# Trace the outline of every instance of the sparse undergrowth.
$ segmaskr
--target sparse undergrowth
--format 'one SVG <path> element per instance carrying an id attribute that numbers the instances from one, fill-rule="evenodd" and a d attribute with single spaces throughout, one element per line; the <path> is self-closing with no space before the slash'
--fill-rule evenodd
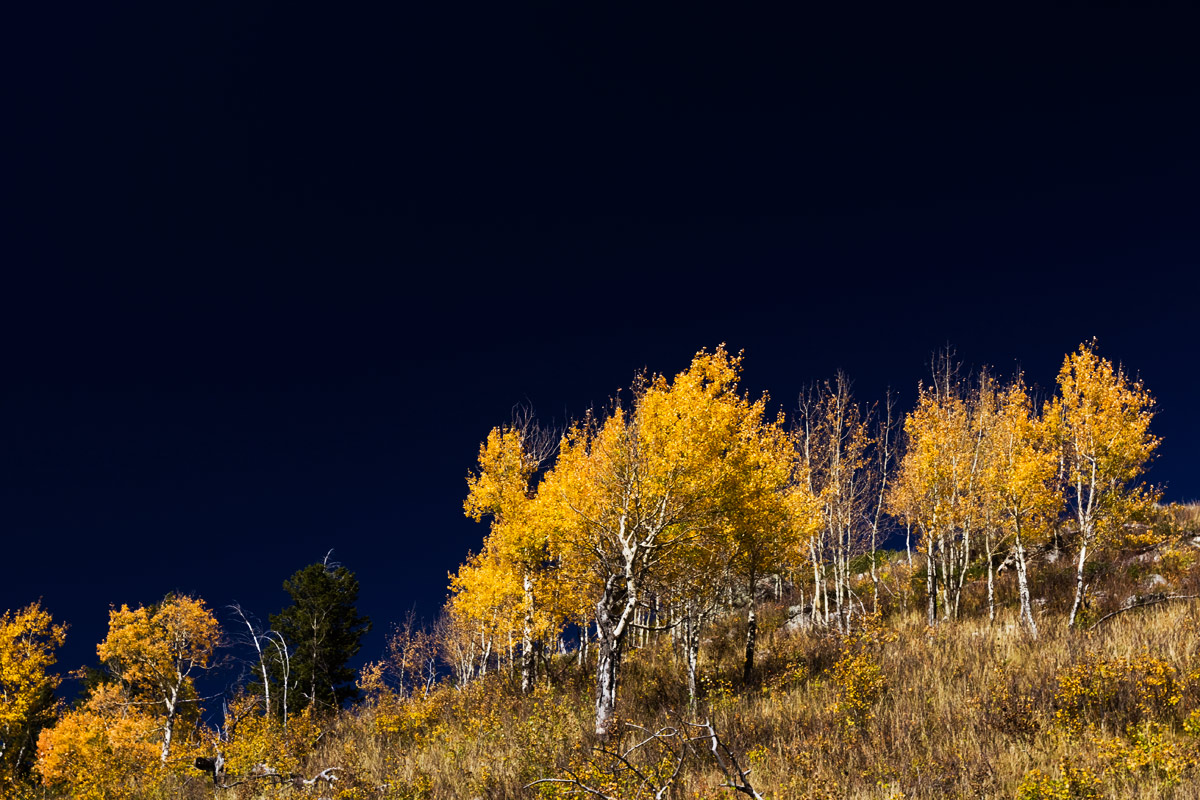
<path id="1" fill-rule="evenodd" d="M 754 687 L 735 686 L 736 664 L 706 664 L 705 695 L 695 710 L 653 703 L 649 686 L 676 676 L 669 653 L 649 648 L 638 653 L 625 683 L 621 717 L 630 724 L 609 748 L 632 744 L 645 730 L 708 720 L 745 763 L 763 796 L 777 798 L 1075 797 L 1200 798 L 1195 779 L 1200 750 L 1200 640 L 1195 609 L 1181 604 L 1127 614 L 1087 636 L 1065 631 L 1062 619 L 1047 619 L 1046 633 L 1034 643 L 1009 618 L 992 625 L 977 620 L 928 629 L 917 614 L 904 614 L 848 639 L 803 632 L 777 641 L 770 670 Z M 504 676 L 494 676 L 462 690 L 442 686 L 423 699 L 401 701 L 384 696 L 340 718 L 310 757 L 307 773 L 338 764 L 358 777 L 342 797 L 567 797 L 576 787 L 559 783 L 523 788 L 538 778 L 574 775 L 626 797 L 638 797 L 638 780 L 605 783 L 605 766 L 588 735 L 593 703 L 585 680 L 521 696 Z M 700 761 L 685 765 L 668 797 L 732 797 L 718 769 Z M 638 764 L 662 783 L 674 763 L 651 751 Z"/>
<path id="2" fill-rule="evenodd" d="M 380 686 L 370 686 L 370 700 L 330 721 L 297 772 L 306 776 L 335 765 L 343 776 L 326 791 L 251 783 L 221 792 L 220 797 L 479 798 L 580 796 L 579 783 L 618 798 L 648 797 L 671 781 L 664 798 L 733 797 L 725 775 L 704 746 L 682 759 L 660 740 L 632 752 L 629 768 L 614 768 L 615 758 L 656 731 L 688 731 L 688 723 L 711 723 L 765 798 L 798 798 L 1200 798 L 1200 617 L 1192 601 L 1165 603 L 1118 614 L 1088 633 L 1066 629 L 1067 595 L 1043 604 L 1036 641 L 1019 624 L 1012 590 L 1003 580 L 1000 587 L 1007 602 L 993 624 L 982 613 L 929 628 L 920 609 L 892 607 L 883 618 L 867 620 L 850 635 L 786 627 L 787 604 L 766 605 L 760 616 L 764 651 L 754 682 L 742 685 L 737 643 L 745 628 L 740 613 L 713 625 L 702 649 L 700 699 L 692 709 L 680 681 L 680 663 L 665 634 L 631 653 L 623 671 L 618 731 L 602 746 L 590 733 L 594 703 L 588 669 L 574 654 L 554 656 L 550 672 L 558 677 L 522 695 L 517 673 L 495 672 L 460 689 L 445 683 L 416 698 L 402 699 Z M 1130 588 L 1128 570 L 1132 564 L 1162 564 L 1178 548 L 1192 548 L 1189 531 L 1173 526 L 1171 537 L 1138 551 L 1115 552 L 1097 562 L 1113 583 L 1104 587 L 1113 597 Z M 1194 582 L 1196 569 L 1191 558 L 1165 578 L 1172 593 Z M 194 778 L 175 790 L 174 796 L 213 796 Z M 529 784 L 542 778 L 579 781 Z"/>

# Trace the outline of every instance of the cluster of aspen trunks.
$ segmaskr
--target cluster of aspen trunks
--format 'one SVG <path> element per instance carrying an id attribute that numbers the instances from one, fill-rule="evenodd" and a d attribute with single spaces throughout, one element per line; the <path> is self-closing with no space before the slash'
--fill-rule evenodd
<path id="1" fill-rule="evenodd" d="M 903 536 L 908 572 L 923 576 L 929 624 L 961 614 L 964 587 L 973 573 L 987 578 L 988 614 L 995 615 L 995 568 L 1010 562 L 1017 572 L 1022 622 L 1037 635 L 1028 588 L 1029 549 L 1053 538 L 1072 542 L 1078 574 L 1071 625 L 1083 600 L 1085 564 L 1099 542 L 1119 532 L 1120 523 L 1157 498 L 1137 482 L 1158 441 L 1148 431 L 1154 403 L 1144 387 L 1086 345 L 1065 357 L 1053 396 L 1037 405 L 1021 374 L 1002 382 L 986 371 L 965 375 L 947 351 L 936 361 L 933 380 L 920 387 L 915 407 L 901 415 L 892 396 L 869 406 L 854 399 L 845 375 L 811 387 L 791 414 L 769 414 L 765 398 L 753 399 L 740 390 L 741 358 L 721 349 L 698 352 L 689 368 L 673 378 L 640 375 L 628 396 L 558 432 L 545 429 L 527 413 L 488 434 L 471 477 L 465 511 L 477 520 L 491 519 L 484 546 L 452 576 L 447 645 L 463 683 L 496 668 L 519 669 L 523 688 L 531 688 L 547 652 L 564 649 L 564 636 L 578 642 L 578 659 L 596 657 L 596 730 L 603 734 L 612 716 L 624 652 L 666 632 L 686 666 L 688 689 L 695 696 L 697 651 L 703 629 L 718 608 L 746 608 L 745 679 L 754 673 L 759 582 L 768 578 L 799 591 L 806 622 L 848 632 L 855 618 L 882 610 L 877 550 L 886 542 Z"/>

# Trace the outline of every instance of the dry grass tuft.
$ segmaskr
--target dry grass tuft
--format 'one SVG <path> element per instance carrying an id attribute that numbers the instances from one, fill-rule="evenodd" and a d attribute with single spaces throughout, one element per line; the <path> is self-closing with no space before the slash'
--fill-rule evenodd
<path id="1" fill-rule="evenodd" d="M 689 707 L 682 662 L 665 634 L 629 654 L 623 671 L 618 715 L 625 723 L 606 747 L 622 752 L 652 730 L 688 730 L 685 723 L 709 721 L 764 795 L 778 800 L 832 800 L 836 798 L 1108 798 L 1200 800 L 1200 604 L 1186 600 L 1120 612 L 1090 632 L 1066 629 L 1072 564 L 1043 552 L 1037 561 L 1033 586 L 1041 635 L 1034 641 L 1018 623 L 1013 575 L 998 577 L 999 614 L 989 625 L 984 596 L 968 595 L 966 618 L 929 627 L 915 598 L 891 593 L 885 613 L 845 636 L 821 630 L 788 628 L 788 600 L 760 608 L 760 660 L 753 684 L 741 683 L 745 615 L 736 611 L 710 626 L 702 647 L 699 702 Z M 575 797 L 572 784 L 527 785 L 541 778 L 573 775 L 620 798 L 646 797 L 646 786 L 676 774 L 667 798 L 734 797 L 713 758 L 689 756 L 675 774 L 678 737 L 632 751 L 630 769 L 615 769 L 592 735 L 592 665 L 556 655 L 536 691 L 522 696 L 515 675 L 494 672 L 461 690 L 444 683 L 422 697 L 403 699 L 376 687 L 368 701 L 331 719 L 299 770 L 308 776 L 335 765 L 345 771 L 325 796 L 346 799 Z M 1200 593 L 1199 549 L 1192 544 L 1200 514 L 1195 505 L 1164 509 L 1156 546 L 1108 553 L 1093 567 L 1090 621 L 1147 592 Z M 222 800 L 316 796 L 310 789 L 252 784 L 223 792 Z M 172 797 L 212 797 L 201 781 L 192 781 Z M 912 580 L 900 565 L 890 566 L 901 581 Z"/>

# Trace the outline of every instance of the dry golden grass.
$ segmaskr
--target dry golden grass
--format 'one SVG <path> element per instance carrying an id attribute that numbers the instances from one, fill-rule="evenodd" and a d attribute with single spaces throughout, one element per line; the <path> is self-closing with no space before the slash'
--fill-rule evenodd
<path id="1" fill-rule="evenodd" d="M 744 616 L 736 611 L 710 627 L 701 653 L 701 699 L 689 708 L 682 665 L 664 634 L 656 644 L 630 652 L 622 674 L 619 718 L 649 729 L 710 720 L 765 797 L 786 800 L 849 798 L 1108 798 L 1200 800 L 1200 601 L 1170 601 L 1118 613 L 1090 632 L 1065 629 L 1073 567 L 1068 557 L 1048 561 L 1043 553 L 1035 567 L 1033 586 L 1041 634 L 1035 641 L 1018 624 L 1012 575 L 998 579 L 998 619 L 989 625 L 981 588 L 971 587 L 964 619 L 927 627 L 917 599 L 890 595 L 885 615 L 848 635 L 784 629 L 786 602 L 760 609 L 760 664 L 753 684 L 740 685 Z M 548 679 L 530 696 L 519 693 L 515 676 L 497 672 L 460 690 L 445 684 L 420 699 L 401 700 L 384 692 L 331 720 L 300 771 L 311 775 L 328 766 L 343 767 L 343 778 L 322 795 L 311 789 L 248 784 L 217 795 L 230 800 L 322 796 L 356 800 L 372 798 L 475 798 L 566 797 L 572 787 L 554 783 L 524 788 L 538 778 L 575 774 L 619 798 L 637 798 L 638 782 L 611 776 L 591 734 L 593 705 L 590 664 L 578 665 L 574 656 L 555 656 Z M 1200 594 L 1200 571 L 1191 537 L 1199 534 L 1200 508 L 1169 507 L 1155 524 L 1164 526 L 1157 545 L 1105 554 L 1090 571 L 1094 601 L 1086 613 L 1087 626 L 1151 589 L 1160 594 Z M 734 797 L 713 760 L 699 756 L 688 759 L 667 796 L 673 798 Z M 632 758 L 643 771 L 670 772 L 664 750 L 647 746 Z M 173 796 L 212 797 L 212 788 L 193 780 Z M 626 726 L 608 746 L 627 746 L 644 732 Z M 912 576 L 893 564 L 897 593 Z"/>
<path id="2" fill-rule="evenodd" d="M 679 670 L 666 646 L 634 652 L 623 678 L 621 717 L 648 727 L 708 718 L 752 772 L 755 786 L 770 798 L 870 798 L 1023 797 L 1200 798 L 1197 767 L 1200 754 L 1200 639 L 1195 606 L 1177 602 L 1120 614 L 1092 633 L 1071 633 L 1057 614 L 1043 615 L 1040 639 L 1030 640 L 1007 609 L 993 626 L 977 618 L 927 628 L 917 613 L 900 614 L 850 638 L 817 633 L 777 634 L 755 686 L 738 687 L 736 659 L 704 663 L 705 698 L 691 711 L 681 691 Z M 417 702 L 382 701 L 342 715 L 313 755 L 311 769 L 333 764 L 349 767 L 357 776 L 342 797 L 564 797 L 563 787 L 522 788 L 539 777 L 589 772 L 591 695 L 586 672 L 565 665 L 563 683 L 523 697 L 500 675 L 461 691 L 446 687 Z M 683 771 L 670 797 L 732 797 L 715 765 L 698 760 Z M 716 635 L 734 637 L 734 624 Z"/>

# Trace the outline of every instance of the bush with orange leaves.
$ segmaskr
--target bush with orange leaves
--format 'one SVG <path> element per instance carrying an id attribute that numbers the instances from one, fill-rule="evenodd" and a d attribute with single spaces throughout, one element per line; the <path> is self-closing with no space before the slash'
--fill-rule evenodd
<path id="1" fill-rule="evenodd" d="M 160 761 L 159 722 L 145 711 L 128 703 L 120 688 L 112 684 L 99 687 L 83 706 L 64 715 L 54 727 L 43 731 L 39 739 L 37 769 L 44 784 L 66 793 L 77 800 L 131 800 L 154 797 L 162 791 L 168 767 Z"/>

